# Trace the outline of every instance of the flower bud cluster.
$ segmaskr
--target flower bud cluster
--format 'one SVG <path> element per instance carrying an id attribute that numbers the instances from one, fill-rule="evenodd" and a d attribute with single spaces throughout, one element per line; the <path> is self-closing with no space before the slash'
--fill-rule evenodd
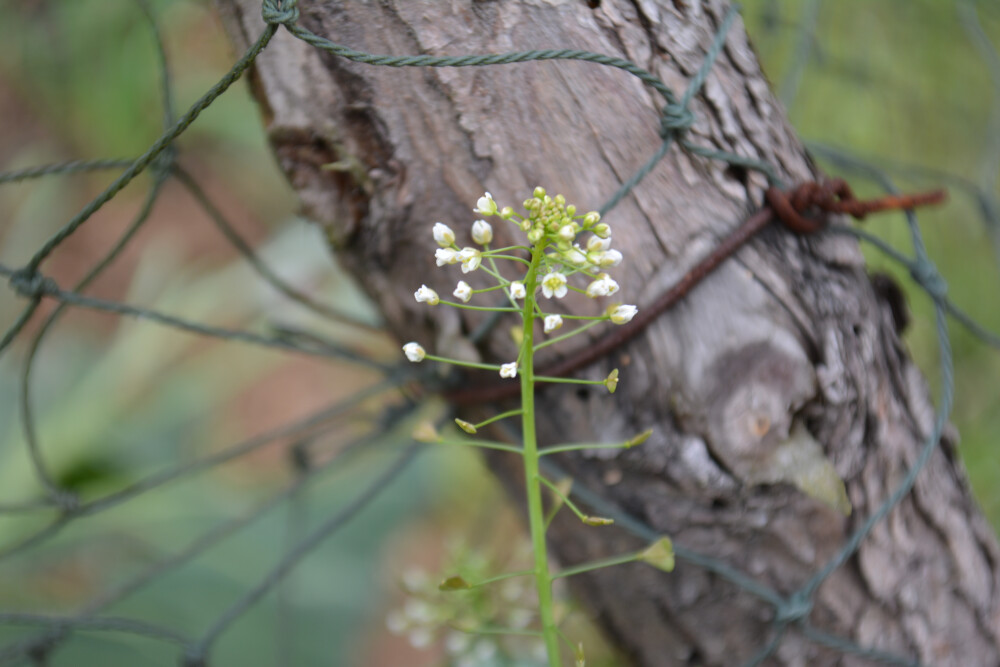
<path id="1" fill-rule="evenodd" d="M 605 270 L 622 264 L 622 253 L 611 247 L 612 230 L 596 211 L 579 214 L 575 206 L 567 203 L 563 195 L 550 196 L 543 187 L 536 187 L 531 197 L 523 202 L 524 216 L 508 206 L 499 207 L 489 191 L 479 198 L 473 212 L 484 217 L 473 222 L 469 234 L 475 246 L 458 246 L 456 233 L 447 224 L 435 222 L 431 230 L 433 238 L 439 247 L 435 250 L 436 265 L 440 267 L 458 264 L 465 275 L 482 269 L 499 282 L 498 286 L 476 290 L 464 280 L 459 281 L 452 294 L 458 301 L 442 301 L 436 291 L 423 284 L 414 294 L 415 301 L 433 306 L 443 303 L 462 308 L 478 292 L 502 288 L 513 305 L 528 297 L 527 278 L 512 281 L 505 278 L 494 263 L 500 259 L 526 262 L 524 256 L 516 253 L 534 252 L 540 260 L 534 280 L 535 287 L 545 299 L 562 299 L 572 290 L 593 298 L 609 297 L 619 292 L 619 284 Z M 531 247 L 513 246 L 499 250 L 490 250 L 495 231 L 485 218 L 497 216 L 514 224 L 524 233 Z M 626 325 L 638 311 L 634 305 L 612 304 L 599 319 Z M 541 313 L 544 334 L 551 334 L 563 326 L 562 315 Z M 405 350 L 408 359 L 416 363 L 424 358 L 423 349 L 411 342 Z M 499 369 L 503 378 L 516 378 L 518 365 L 510 362 Z M 579 275 L 587 280 L 585 287 L 574 286 L 569 279 Z M 484 258 L 488 260 L 488 267 L 483 267 Z"/>

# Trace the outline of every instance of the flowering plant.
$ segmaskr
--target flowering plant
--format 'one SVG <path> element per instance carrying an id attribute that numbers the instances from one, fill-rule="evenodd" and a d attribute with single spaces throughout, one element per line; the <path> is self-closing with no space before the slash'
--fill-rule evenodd
<path id="1" fill-rule="evenodd" d="M 477 246 L 458 247 L 454 231 L 442 222 L 434 223 L 431 234 L 439 246 L 434 255 L 439 268 L 460 263 L 462 274 L 481 272 L 491 276 L 493 285 L 475 290 L 463 279 L 452 292 L 457 301 L 442 300 L 436 291 L 423 284 L 414 294 L 416 301 L 429 305 L 518 314 L 522 324 L 516 337 L 520 350 L 515 360 L 497 365 L 456 360 L 430 354 L 417 342 L 407 342 L 402 348 L 408 360 L 417 364 L 425 359 L 462 366 L 494 370 L 504 379 L 520 379 L 521 407 L 492 417 L 477 425 L 457 418 L 455 423 L 468 435 L 476 435 L 479 429 L 501 419 L 521 417 L 523 445 L 519 446 L 477 439 L 447 440 L 427 425 L 418 438 L 430 442 L 470 445 L 515 452 L 523 458 L 534 567 L 530 570 L 497 576 L 471 583 L 460 577 L 448 577 L 441 585 L 441 590 L 464 590 L 514 577 L 534 576 L 540 623 L 537 634 L 543 638 L 550 667 L 560 666 L 560 639 L 568 642 L 579 666 L 584 664 L 582 643 L 573 644 L 559 631 L 552 598 L 552 580 L 624 562 L 643 561 L 668 572 L 673 566 L 673 552 L 669 538 L 661 538 L 642 551 L 561 571 L 550 570 L 545 534 L 553 513 L 565 505 L 586 525 L 603 526 L 613 523 L 611 519 L 586 515 L 569 499 L 570 487 L 547 480 L 539 471 L 539 458 L 554 453 L 603 447 L 628 448 L 643 443 L 652 432 L 648 430 L 623 442 L 608 444 L 570 444 L 538 448 L 534 397 L 537 382 L 603 385 L 613 393 L 619 381 L 617 368 L 602 380 L 542 376 L 535 373 L 534 356 L 538 350 L 570 338 L 605 322 L 624 326 L 638 313 L 635 305 L 612 303 L 598 316 L 548 313 L 541 303 L 564 298 L 571 291 L 593 298 L 609 297 L 619 292 L 619 285 L 605 270 L 620 265 L 624 256 L 611 247 L 611 229 L 596 211 L 581 215 L 559 195 L 551 197 L 539 186 L 523 204 L 524 215 L 507 206 L 500 209 L 489 192 L 479 199 L 473 212 L 484 217 L 472 223 L 471 236 Z M 526 236 L 527 244 L 492 249 L 493 231 L 487 217 L 498 217 L 516 226 Z M 493 307 L 468 305 L 474 295 L 501 290 L 510 306 Z M 536 343 L 536 322 L 542 323 L 542 333 L 548 336 L 563 328 L 565 319 L 582 322 L 572 329 Z M 545 516 L 542 498 L 543 486 L 551 491 L 554 501 L 553 510 Z M 518 267 L 520 275 L 512 281 L 499 268 L 500 261 Z M 584 247 L 576 240 L 586 234 Z"/>

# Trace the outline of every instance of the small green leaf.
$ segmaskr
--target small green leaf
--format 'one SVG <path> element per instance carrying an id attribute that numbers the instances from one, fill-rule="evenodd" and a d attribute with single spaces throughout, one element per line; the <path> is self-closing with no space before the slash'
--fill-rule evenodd
<path id="1" fill-rule="evenodd" d="M 438 587 L 440 591 L 447 591 L 466 590 L 472 588 L 472 585 L 467 582 L 464 578 L 459 575 L 453 575 L 443 580 Z"/>
<path id="2" fill-rule="evenodd" d="M 675 564 L 675 557 L 671 540 L 667 537 L 662 537 L 653 543 L 639 554 L 638 560 L 643 561 L 661 570 L 668 572 L 673 571 Z"/>

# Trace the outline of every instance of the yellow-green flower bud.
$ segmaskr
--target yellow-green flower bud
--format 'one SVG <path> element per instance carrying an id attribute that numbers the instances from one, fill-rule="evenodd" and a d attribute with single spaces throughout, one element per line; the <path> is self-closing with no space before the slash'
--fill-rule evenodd
<path id="1" fill-rule="evenodd" d="M 592 230 L 594 234 L 603 239 L 609 238 L 611 234 L 611 230 L 610 226 L 605 223 L 599 223 L 594 226 Z"/>
<path id="2" fill-rule="evenodd" d="M 477 434 L 477 428 L 471 423 L 461 419 L 456 418 L 454 421 L 463 431 L 471 435 Z"/>
<path id="3" fill-rule="evenodd" d="M 546 194 L 546 190 L 540 186 L 536 186 L 533 191 L 533 197 L 540 199 L 544 198 Z"/>
<path id="4" fill-rule="evenodd" d="M 499 214 L 502 219 L 509 220 L 513 216 L 514 212 L 513 208 L 509 206 L 504 206 L 499 213 Z"/>
<path id="5" fill-rule="evenodd" d="M 590 227 L 596 224 L 600 221 L 601 215 L 596 211 L 589 211 L 584 217 L 584 223 L 586 227 Z"/>
<path id="6" fill-rule="evenodd" d="M 531 229 L 527 234 L 528 241 L 533 244 L 538 243 L 544 236 L 544 229 L 536 227 Z"/>

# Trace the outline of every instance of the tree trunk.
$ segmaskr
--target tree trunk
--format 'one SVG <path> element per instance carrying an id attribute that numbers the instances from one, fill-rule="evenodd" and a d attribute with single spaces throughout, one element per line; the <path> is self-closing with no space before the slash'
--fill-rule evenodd
<path id="1" fill-rule="evenodd" d="M 897 487 L 932 430 L 933 410 L 924 381 L 900 344 L 888 299 L 872 286 L 855 241 L 828 233 L 805 239 L 773 227 L 762 233 L 639 337 L 580 374 L 595 379 L 619 366 L 623 381 L 613 397 L 557 387 L 540 392 L 541 442 L 617 441 L 651 427 L 655 434 L 638 449 L 563 457 L 559 463 L 584 485 L 687 548 L 714 557 L 783 594 L 794 592 L 835 554 L 855 528 Z M 555 61 L 472 68 L 389 68 L 358 64 L 318 51 L 281 30 L 252 70 L 252 82 L 274 149 L 309 217 L 321 224 L 342 262 L 359 278 L 400 340 L 420 340 L 430 349 L 497 362 L 515 358 L 505 324 L 477 348 L 463 339 L 483 318 L 414 302 L 413 291 L 423 283 L 449 294 L 459 275 L 434 266 L 430 226 L 440 219 L 465 234 L 475 199 L 488 189 L 501 204 L 519 205 L 537 184 L 586 210 L 599 207 L 660 146 L 658 94 L 623 71 L 590 63 Z M 865 539 L 856 553 L 819 587 L 808 621 L 825 632 L 929 664 L 963 666 L 1000 664 L 1000 554 L 995 537 L 973 501 L 951 439 L 945 437 L 908 496 Z M 728 6 L 722 0 L 484 1 L 463 0 L 352 2 L 300 0 L 300 25 L 339 44 L 374 53 L 456 55 L 549 48 L 581 48 L 631 59 L 681 93 L 702 62 Z M 773 636 L 774 607 L 702 567 L 682 560 L 671 575 L 633 564 L 574 579 L 575 591 L 636 665 L 737 665 L 753 657 Z M 616 274 L 627 302 L 649 304 L 761 203 L 765 181 L 760 175 L 674 149 L 606 218 L 626 259 Z M 738 20 L 691 109 L 696 119 L 687 136 L 699 144 L 769 161 L 790 184 L 819 176 L 774 98 Z M 622 530 L 589 528 L 568 520 L 554 523 L 552 547 L 564 565 L 626 551 L 639 543 Z M 777 461 L 788 448 L 813 453 L 814 469 L 837 472 L 853 510 L 848 517 L 834 507 L 839 481 L 829 474 L 826 502 L 800 490 Z M 790 625 L 768 665 L 856 665 L 871 661 L 819 645 Z M 218 0 L 230 33 L 241 50 L 261 33 L 260 0 Z M 320 168 L 335 161 L 350 168 L 336 172 Z M 569 303 L 577 313 L 595 305 Z"/>

